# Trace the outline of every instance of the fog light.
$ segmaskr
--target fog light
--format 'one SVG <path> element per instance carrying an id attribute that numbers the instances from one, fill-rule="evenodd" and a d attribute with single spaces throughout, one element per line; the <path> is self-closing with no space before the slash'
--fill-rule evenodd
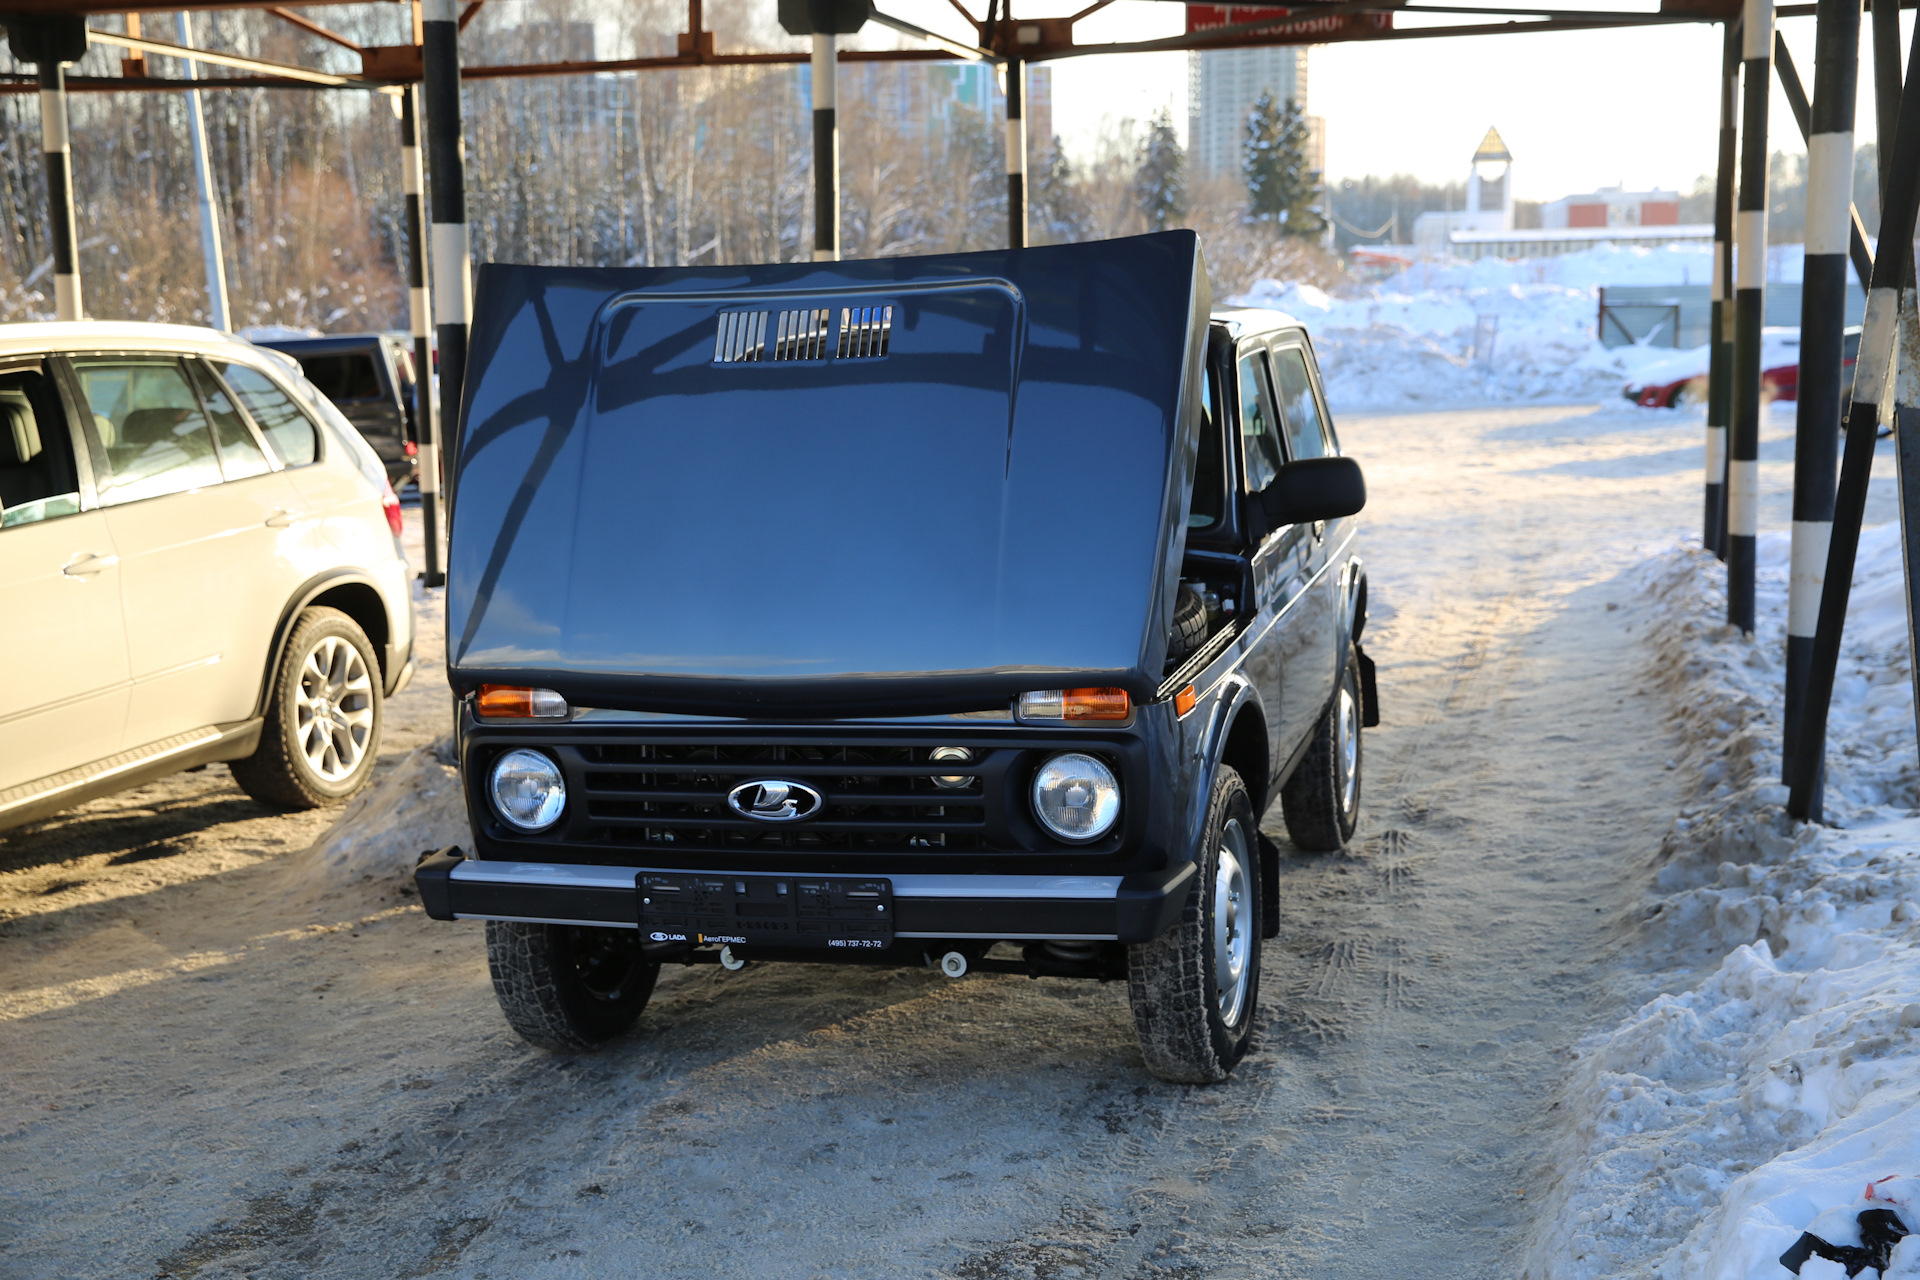
<path id="1" fill-rule="evenodd" d="M 971 763 L 974 757 L 971 749 L 948 746 L 933 749 L 929 756 L 932 761 L 962 764 Z M 971 786 L 976 781 L 973 775 L 940 775 L 930 779 L 936 787 L 951 790 L 960 790 Z"/>
<path id="2" fill-rule="evenodd" d="M 1079 753 L 1067 753 L 1051 757 L 1036 774 L 1033 785 L 1033 805 L 1036 816 L 1047 829 L 1062 840 L 1079 843 L 1096 839 L 1112 828 L 1120 812 L 1120 789 L 1111 768 L 1094 757 Z"/>
<path id="3" fill-rule="evenodd" d="M 489 788 L 495 811 L 508 823 L 520 831 L 535 832 L 552 826 L 561 816 L 566 800 L 564 779 L 557 765 L 544 753 L 528 750 L 515 750 L 502 755 L 489 772 Z"/>

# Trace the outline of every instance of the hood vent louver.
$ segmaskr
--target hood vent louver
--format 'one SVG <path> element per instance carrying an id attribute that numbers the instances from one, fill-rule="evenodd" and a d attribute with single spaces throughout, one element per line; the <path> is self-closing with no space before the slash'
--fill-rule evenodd
<path id="1" fill-rule="evenodd" d="M 778 321 L 774 360 L 813 360 L 826 358 L 829 321 L 829 309 L 814 309 L 781 311 Z"/>
<path id="2" fill-rule="evenodd" d="M 714 364 L 820 360 L 832 357 L 838 359 L 879 359 L 888 354 L 893 307 L 889 306 L 841 308 L 837 346 L 829 349 L 830 308 L 815 308 L 780 311 L 772 324 L 772 346 L 768 346 L 770 311 L 723 312 L 717 318 Z"/>
<path id="3" fill-rule="evenodd" d="M 837 357 L 843 359 L 864 359 L 885 357 L 888 349 L 893 307 L 842 308 Z"/>
<path id="4" fill-rule="evenodd" d="M 765 345 L 767 311 L 749 312 L 722 312 L 718 318 L 714 363 L 756 362 L 763 358 Z"/>

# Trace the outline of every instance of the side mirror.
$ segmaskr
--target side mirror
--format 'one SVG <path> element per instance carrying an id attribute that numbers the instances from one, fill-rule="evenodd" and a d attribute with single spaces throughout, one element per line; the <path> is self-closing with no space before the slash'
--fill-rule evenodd
<path id="1" fill-rule="evenodd" d="M 1324 521 L 1357 514 L 1366 504 L 1366 489 L 1363 474 L 1357 462 L 1344 456 L 1298 460 L 1283 466 L 1260 498 L 1263 513 L 1270 528 L 1278 528 L 1284 524 Z"/>

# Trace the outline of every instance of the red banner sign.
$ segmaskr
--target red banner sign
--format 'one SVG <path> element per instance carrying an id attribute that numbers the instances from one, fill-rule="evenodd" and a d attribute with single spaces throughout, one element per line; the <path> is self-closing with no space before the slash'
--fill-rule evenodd
<path id="1" fill-rule="evenodd" d="M 1249 43 L 1285 42 L 1310 43 L 1366 36 L 1391 29 L 1391 13 L 1338 14 L 1322 10 L 1296 15 L 1289 8 L 1236 5 L 1189 5 L 1187 9 L 1187 35 L 1198 35 L 1273 18 L 1272 25 L 1246 29 L 1223 39 L 1223 43 L 1239 40 Z"/>

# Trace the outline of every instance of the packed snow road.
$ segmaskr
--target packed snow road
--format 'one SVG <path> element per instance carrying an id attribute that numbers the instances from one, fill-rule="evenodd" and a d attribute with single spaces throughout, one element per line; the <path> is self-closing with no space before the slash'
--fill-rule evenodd
<path id="1" fill-rule="evenodd" d="M 515 1040 L 496 1013 L 478 924 L 430 924 L 391 874 L 362 878 L 300 854 L 330 819 L 275 815 L 244 800 L 218 766 L 102 802 L 0 842 L 0 1014 L 9 1086 L 0 1102 L 0 1273 L 9 1276 L 762 1276 L 766 1277 L 1513 1276 L 1572 1042 L 1621 1012 L 1606 978 L 1633 942 L 1637 866 L 1681 803 L 1664 705 L 1644 685 L 1639 603 L 1617 575 L 1642 552 L 1691 529 L 1698 512 L 1698 417 L 1609 406 L 1458 411 L 1341 421 L 1373 492 L 1362 537 L 1376 600 L 1367 642 L 1380 664 L 1385 723 L 1368 737 L 1363 828 L 1347 852 L 1285 862 L 1283 932 L 1268 945 L 1261 1042 L 1228 1086 L 1188 1089 L 1146 1076 L 1119 985 L 808 966 L 668 969 L 636 1035 L 594 1056 L 550 1057 Z M 409 810 L 381 820 L 402 841 L 447 815 L 446 770 L 396 748 L 384 768 L 410 781 Z M 429 678 L 394 707 L 394 743 L 428 742 L 445 723 L 445 687 Z M 1785 523 L 1785 467 L 1768 463 L 1763 522 Z M 1791 418 L 1770 420 L 1771 459 Z"/>

